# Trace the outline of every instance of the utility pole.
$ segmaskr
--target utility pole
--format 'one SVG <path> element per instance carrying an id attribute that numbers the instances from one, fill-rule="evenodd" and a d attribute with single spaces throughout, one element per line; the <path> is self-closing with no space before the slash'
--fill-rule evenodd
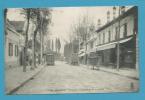
<path id="1" fill-rule="evenodd" d="M 87 38 L 88 32 L 87 34 L 88 31 L 86 26 L 85 40 L 85 63 L 87 66 Z"/>
<path id="2" fill-rule="evenodd" d="M 35 62 L 35 56 L 34 51 L 35 47 L 33 46 L 35 45 L 34 41 L 35 43 L 34 38 L 34 33 L 32 36 L 32 53 L 33 51 L 32 58 L 32 63 L 31 70 L 34 70 Z"/>
<path id="3" fill-rule="evenodd" d="M 87 45 L 88 33 L 89 32 L 88 29 L 88 11 L 87 13 L 86 21 L 85 30 L 86 28 L 85 33 L 85 63 L 87 66 L 88 62 L 87 64 L 88 59 L 87 54 Z"/>
<path id="4" fill-rule="evenodd" d="M 120 65 L 120 45 L 119 41 L 120 29 L 120 18 L 118 23 L 119 25 L 118 26 L 117 39 L 117 71 L 119 71 Z M 120 15 L 120 6 L 119 8 L 119 17 Z"/>
<path id="5" fill-rule="evenodd" d="M 40 53 L 40 63 L 43 64 L 43 13 L 41 12 L 40 11 L 41 15 L 41 24 L 40 37 L 40 46 L 41 44 Z"/>

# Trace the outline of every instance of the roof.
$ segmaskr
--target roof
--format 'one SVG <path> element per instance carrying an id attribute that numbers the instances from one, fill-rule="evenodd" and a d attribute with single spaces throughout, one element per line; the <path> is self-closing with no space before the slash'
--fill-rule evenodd
<path id="1" fill-rule="evenodd" d="M 16 30 L 18 32 L 23 32 L 24 24 L 26 22 L 22 21 L 9 21 L 12 26 L 13 24 L 13 26 Z"/>
<path id="2" fill-rule="evenodd" d="M 113 20 L 110 22 L 101 27 L 97 30 L 96 31 L 96 32 L 100 32 L 102 30 L 113 24 L 119 20 L 125 18 L 127 16 L 131 15 L 132 14 L 137 15 L 138 11 L 138 7 L 136 6 L 135 6 L 131 8 L 124 13 L 122 14 L 114 20 Z"/>
<path id="3" fill-rule="evenodd" d="M 10 20 L 6 20 L 6 28 L 11 31 L 17 35 L 19 35 L 19 34 L 14 27 L 9 21 Z"/>

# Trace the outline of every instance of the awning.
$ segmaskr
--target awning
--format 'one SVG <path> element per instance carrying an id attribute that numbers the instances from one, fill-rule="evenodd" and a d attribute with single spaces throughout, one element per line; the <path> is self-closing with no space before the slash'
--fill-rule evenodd
<path id="1" fill-rule="evenodd" d="M 81 57 L 85 55 L 85 53 L 81 53 L 83 54 L 80 54 L 77 56 Z"/>
<path id="2" fill-rule="evenodd" d="M 112 42 L 114 43 L 111 43 L 100 46 L 97 47 L 97 51 L 108 49 L 115 48 L 115 47 L 117 44 L 117 42 Z M 132 37 L 128 37 L 130 38 L 124 39 L 119 41 L 120 45 L 122 43 L 124 43 L 132 39 Z"/>
<path id="3" fill-rule="evenodd" d="M 114 43 L 112 44 L 111 42 L 110 44 L 102 45 L 104 46 L 99 46 L 97 47 L 97 51 L 108 49 L 115 48 L 116 44 Z"/>
<path id="4" fill-rule="evenodd" d="M 119 40 L 119 43 L 123 43 L 128 41 L 132 39 L 132 37 L 129 37 L 129 38 L 121 40 L 120 42 Z"/>
<path id="5" fill-rule="evenodd" d="M 96 47 L 92 49 L 87 51 L 87 55 L 88 54 L 91 52 L 96 52 Z"/>
<path id="6" fill-rule="evenodd" d="M 79 51 L 82 52 L 86 50 L 84 48 Z"/>

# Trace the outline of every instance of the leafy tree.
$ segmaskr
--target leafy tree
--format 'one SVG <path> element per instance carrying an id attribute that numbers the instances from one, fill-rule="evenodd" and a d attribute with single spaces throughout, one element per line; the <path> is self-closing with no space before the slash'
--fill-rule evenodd
<path id="1" fill-rule="evenodd" d="M 23 63 L 24 61 L 23 67 L 23 71 L 26 72 L 26 67 L 28 62 L 27 61 L 28 53 L 27 55 L 28 41 L 28 35 L 29 25 L 31 13 L 32 8 L 31 10 L 30 8 L 26 9 L 25 8 L 22 10 L 22 14 L 26 16 L 25 17 L 27 21 L 27 23 L 25 33 L 25 41 L 24 54 L 24 59 Z"/>
<path id="2" fill-rule="evenodd" d="M 34 69 L 36 66 L 36 53 L 35 55 L 36 51 L 36 37 L 38 33 L 41 33 L 41 43 L 42 41 L 41 46 L 42 49 L 43 41 L 43 37 L 46 33 L 47 35 L 48 26 L 51 22 L 51 18 L 50 15 L 51 15 L 50 11 L 51 13 L 50 9 L 38 8 L 24 8 L 22 12 L 22 15 L 23 13 L 26 17 L 27 21 L 26 33 L 25 46 L 25 56 L 27 52 L 28 33 L 29 27 L 30 22 L 29 24 L 30 19 L 31 21 L 35 26 L 35 29 L 32 35 L 33 37 L 33 43 L 32 41 L 33 45 L 32 44 L 33 48 L 32 46 L 33 52 L 33 65 L 32 69 Z"/>

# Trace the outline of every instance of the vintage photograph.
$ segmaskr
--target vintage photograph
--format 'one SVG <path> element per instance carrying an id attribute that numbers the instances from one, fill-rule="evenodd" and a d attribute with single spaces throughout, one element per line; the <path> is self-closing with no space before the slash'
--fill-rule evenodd
<path id="1" fill-rule="evenodd" d="M 4 9 L 4 38 L 5 60 L 5 64 L 4 68 L 5 72 L 5 94 L 9 95 L 28 94 L 55 94 L 78 93 L 112 93 L 121 92 L 125 93 L 132 92 L 139 92 L 139 60 L 138 53 L 139 55 L 138 40 L 138 6 L 93 6 L 85 7 L 61 7 L 39 8 L 8 8 Z"/>

